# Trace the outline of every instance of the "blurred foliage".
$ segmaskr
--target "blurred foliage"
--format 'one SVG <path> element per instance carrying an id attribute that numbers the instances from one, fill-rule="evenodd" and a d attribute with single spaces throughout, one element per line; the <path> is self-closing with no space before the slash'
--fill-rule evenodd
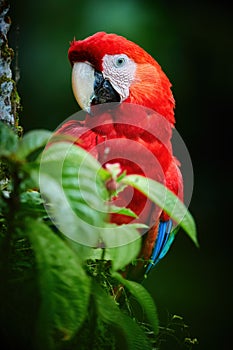
<path id="1" fill-rule="evenodd" d="M 232 288 L 228 283 L 231 272 L 231 244 L 226 244 L 228 232 L 224 226 L 229 218 L 224 217 L 230 207 L 228 196 L 231 186 L 231 173 L 228 167 L 228 160 L 231 156 L 230 150 L 231 130 L 228 126 L 231 116 L 233 66 L 232 33 L 232 15 L 229 3 L 206 1 L 141 1 L 137 0 L 125 1 L 101 1 L 53 0 L 34 2 L 27 0 L 11 0 L 11 9 L 12 27 L 10 33 L 10 43 L 17 53 L 14 63 L 20 70 L 20 78 L 18 86 L 23 106 L 21 122 L 26 131 L 36 128 L 45 128 L 53 130 L 66 118 L 77 111 L 78 107 L 73 96 L 70 83 L 71 69 L 67 57 L 67 49 L 74 36 L 79 39 L 101 30 L 121 34 L 142 46 L 156 58 L 171 80 L 176 101 L 177 129 L 182 136 L 190 152 L 194 167 L 195 185 L 191 208 L 197 220 L 201 248 L 198 253 L 184 235 L 178 235 L 176 242 L 176 248 L 171 251 L 168 258 L 161 262 L 159 268 L 153 271 L 152 277 L 145 283 L 158 302 L 162 318 L 167 319 L 164 315 L 164 304 L 171 313 L 181 312 L 191 323 L 193 332 L 200 340 L 201 348 L 217 349 L 222 347 L 222 339 L 230 335 L 231 315 L 229 302 L 232 298 Z M 221 325 L 218 320 L 226 320 Z"/>
<path id="2" fill-rule="evenodd" d="M 125 271 L 127 265 L 136 261 L 141 245 L 141 236 L 137 229 L 146 225 L 134 224 L 116 225 L 109 222 L 107 201 L 110 197 L 105 184 L 112 176 L 110 170 L 103 169 L 96 159 L 79 147 L 66 142 L 51 142 L 51 133 L 46 130 L 35 130 L 28 132 L 20 141 L 10 127 L 0 122 L 0 159 L 8 168 L 7 177 L 1 179 L 0 206 L 0 297 L 3 302 L 0 307 L 1 339 L 7 348 L 17 346 L 26 349 L 50 350 L 89 349 L 107 349 L 150 350 L 154 347 L 162 349 L 161 343 L 166 341 L 168 334 L 174 336 L 176 344 L 181 342 L 183 350 L 191 347 L 192 342 L 187 343 L 187 335 L 183 334 L 177 338 L 175 328 L 170 329 L 170 324 L 163 328 L 160 335 L 157 311 L 153 298 L 141 284 L 125 279 L 118 271 Z M 195 224 L 191 216 L 182 203 L 168 190 L 165 203 L 161 200 L 164 194 L 165 187 L 150 179 L 151 198 L 156 204 L 161 204 L 174 220 L 182 218 L 181 225 L 196 244 Z M 119 176 L 119 182 L 133 186 L 145 193 L 148 186 L 140 176 Z M 146 324 L 137 318 L 131 307 L 130 297 L 131 295 L 143 311 Z M 112 167 L 115 180 L 117 175 L 116 168 Z M 50 146 L 41 154 L 48 141 Z M 69 201 L 68 211 L 65 205 Z M 180 328 L 185 327 L 182 321 Z M 39 186 L 43 192 L 39 194 Z M 86 244 L 81 241 L 82 236 Z M 179 214 L 175 211 L 179 208 Z"/>
<path id="3" fill-rule="evenodd" d="M 0 160 L 9 167 L 8 177 L 1 180 L 0 205 L 0 294 L 2 302 L 0 308 L 1 340 L 7 348 L 17 346 L 26 349 L 73 349 L 75 338 L 77 343 L 74 348 L 85 349 L 114 349 L 119 337 L 122 346 L 127 349 L 151 349 L 149 339 L 137 323 L 124 312 L 120 311 L 113 292 L 119 283 L 114 281 L 114 275 L 111 276 L 111 269 L 117 276 L 114 266 L 119 266 L 116 261 L 121 260 L 120 268 L 125 266 L 119 245 L 118 254 L 110 253 L 118 248 L 108 250 L 108 242 L 103 241 L 112 262 L 104 272 L 105 255 L 103 250 L 99 264 L 95 270 L 88 268 L 89 264 L 85 264 L 88 250 L 89 261 L 95 262 L 96 249 L 84 247 L 77 243 L 74 251 L 71 244 L 53 227 L 45 208 L 45 201 L 37 190 L 40 181 L 46 181 L 47 188 L 58 189 L 52 193 L 54 198 L 51 204 L 47 198 L 47 206 L 55 207 L 53 212 L 59 211 L 54 204 L 60 197 L 59 178 L 51 173 L 57 160 L 56 155 L 62 155 L 62 146 L 67 153 L 67 144 L 61 143 L 49 148 L 43 160 L 43 166 L 40 171 L 40 154 L 48 140 L 50 133 L 44 130 L 31 131 L 20 141 L 9 127 L 0 123 Z M 63 165 L 63 179 L 65 185 L 64 191 L 70 199 L 70 205 L 83 220 L 75 220 L 75 232 L 85 232 L 85 226 L 95 225 L 111 229 L 111 225 L 106 219 L 104 224 L 102 211 L 93 213 L 91 206 L 99 201 L 99 209 L 102 199 L 92 189 L 96 160 L 80 148 L 73 146 L 75 149 L 68 154 Z M 141 285 L 132 286 L 129 280 L 130 290 L 136 289 L 136 296 L 148 314 L 152 332 L 158 334 L 158 323 L 155 305 L 148 293 Z M 83 191 L 89 190 L 88 202 L 83 201 L 78 185 L 76 189 L 77 170 L 67 176 L 71 164 L 82 164 L 80 178 L 87 184 L 87 173 L 92 182 Z M 134 259 L 140 248 L 139 235 L 135 228 L 128 226 L 128 232 L 135 241 L 139 249 L 129 250 L 130 260 Z M 102 196 L 104 184 L 99 171 L 96 186 Z M 58 224 L 72 225 L 67 212 Z M 107 269 L 110 281 L 107 289 L 106 277 Z M 106 333 L 109 326 L 112 330 L 111 336 Z M 84 323 L 86 327 L 82 332 L 84 336 L 79 334 Z M 84 157 L 89 159 L 83 164 Z M 102 337 L 98 335 L 101 329 Z M 122 337 L 117 336 L 119 331 Z M 102 279 L 105 283 L 103 287 Z"/>

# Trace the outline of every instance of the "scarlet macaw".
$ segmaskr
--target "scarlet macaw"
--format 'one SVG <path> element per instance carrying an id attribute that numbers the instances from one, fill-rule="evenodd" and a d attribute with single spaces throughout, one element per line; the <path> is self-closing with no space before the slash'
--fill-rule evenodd
<path id="1" fill-rule="evenodd" d="M 183 183 L 178 162 L 172 153 L 171 138 L 175 121 L 174 114 L 175 102 L 171 90 L 171 83 L 155 59 L 139 46 L 123 37 L 115 34 L 107 34 L 103 32 L 99 32 L 83 40 L 71 42 L 68 52 L 68 57 L 72 67 L 72 85 L 75 98 L 82 109 L 87 112 L 84 121 L 70 120 L 61 126 L 56 134 L 67 134 L 77 138 L 77 145 L 92 153 L 104 166 L 108 163 L 119 163 L 122 171 L 126 171 L 127 174 L 138 174 L 146 176 L 161 182 L 183 201 Z M 134 190 L 133 194 L 127 188 L 119 193 L 117 200 L 121 206 L 125 205 L 138 215 L 143 222 L 148 223 L 151 227 L 143 237 L 143 243 L 140 256 L 144 262 L 136 269 L 132 267 L 128 269 L 128 278 L 138 280 L 141 276 L 150 271 L 167 252 L 174 238 L 173 227 L 173 222 L 163 210 L 157 207 L 138 191 Z M 119 107 L 110 111 L 106 108 L 96 116 L 91 115 L 95 105 L 108 103 L 115 102 Z M 117 214 L 112 214 L 111 221 L 117 224 L 128 223 L 133 218 Z M 151 163 L 146 151 L 156 159 L 157 165 Z M 131 104 L 134 108 L 133 116 L 129 113 Z"/>

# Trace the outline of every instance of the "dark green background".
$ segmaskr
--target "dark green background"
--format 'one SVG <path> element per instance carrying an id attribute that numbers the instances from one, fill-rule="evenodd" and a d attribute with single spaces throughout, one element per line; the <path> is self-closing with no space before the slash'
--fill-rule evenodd
<path id="1" fill-rule="evenodd" d="M 184 317 L 185 322 L 189 325 L 191 336 L 199 338 L 199 345 L 193 349 L 228 349 L 231 345 L 226 345 L 227 339 L 231 342 L 232 296 L 230 281 L 232 276 L 231 261 L 232 210 L 227 200 L 231 187 L 230 179 L 231 171 L 227 143 L 231 140 L 232 96 L 233 61 L 232 52 L 232 17 L 229 9 L 223 2 L 189 1 L 102 1 L 54 0 L 28 1 L 12 1 L 10 14 L 13 22 L 10 34 L 10 44 L 15 49 L 18 45 L 18 65 L 20 69 L 20 78 L 18 88 L 22 101 L 21 123 L 26 131 L 37 128 L 55 129 L 59 123 L 77 111 L 78 107 L 72 94 L 70 78 L 71 70 L 67 57 L 69 42 L 75 37 L 81 39 L 101 30 L 120 34 L 137 43 L 149 52 L 160 63 L 172 82 L 174 95 L 176 100 L 176 127 L 186 144 L 193 162 L 194 174 L 194 190 L 190 210 L 196 220 L 200 245 L 200 250 L 196 249 L 188 237 L 180 232 L 169 254 L 150 275 L 145 284 L 153 296 L 159 308 L 163 321 L 167 311 Z M 15 27 L 19 27 L 18 35 Z"/>

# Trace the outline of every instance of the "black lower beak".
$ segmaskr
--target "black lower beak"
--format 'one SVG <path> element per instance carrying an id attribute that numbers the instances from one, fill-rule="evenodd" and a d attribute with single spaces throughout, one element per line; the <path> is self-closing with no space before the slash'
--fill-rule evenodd
<path id="1" fill-rule="evenodd" d="M 120 96 L 112 86 L 109 80 L 104 79 L 102 73 L 98 71 L 95 71 L 94 76 L 95 76 L 94 87 L 94 94 L 91 100 L 91 105 L 95 105 L 100 104 L 114 102 L 120 102 Z"/>

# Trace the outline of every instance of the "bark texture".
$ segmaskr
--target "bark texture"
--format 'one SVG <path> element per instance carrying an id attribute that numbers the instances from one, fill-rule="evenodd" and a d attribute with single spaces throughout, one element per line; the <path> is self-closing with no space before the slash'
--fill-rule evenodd
<path id="1" fill-rule="evenodd" d="M 11 65 L 14 55 L 14 51 L 8 46 L 8 42 L 7 35 L 10 28 L 11 22 L 10 18 L 8 15 L 9 9 L 9 5 L 8 1 L 4 0 L 0 0 L 0 120 L 6 123 L 13 128 L 18 132 L 18 113 L 20 106 L 20 100 L 17 92 L 16 85 L 12 77 Z"/>

